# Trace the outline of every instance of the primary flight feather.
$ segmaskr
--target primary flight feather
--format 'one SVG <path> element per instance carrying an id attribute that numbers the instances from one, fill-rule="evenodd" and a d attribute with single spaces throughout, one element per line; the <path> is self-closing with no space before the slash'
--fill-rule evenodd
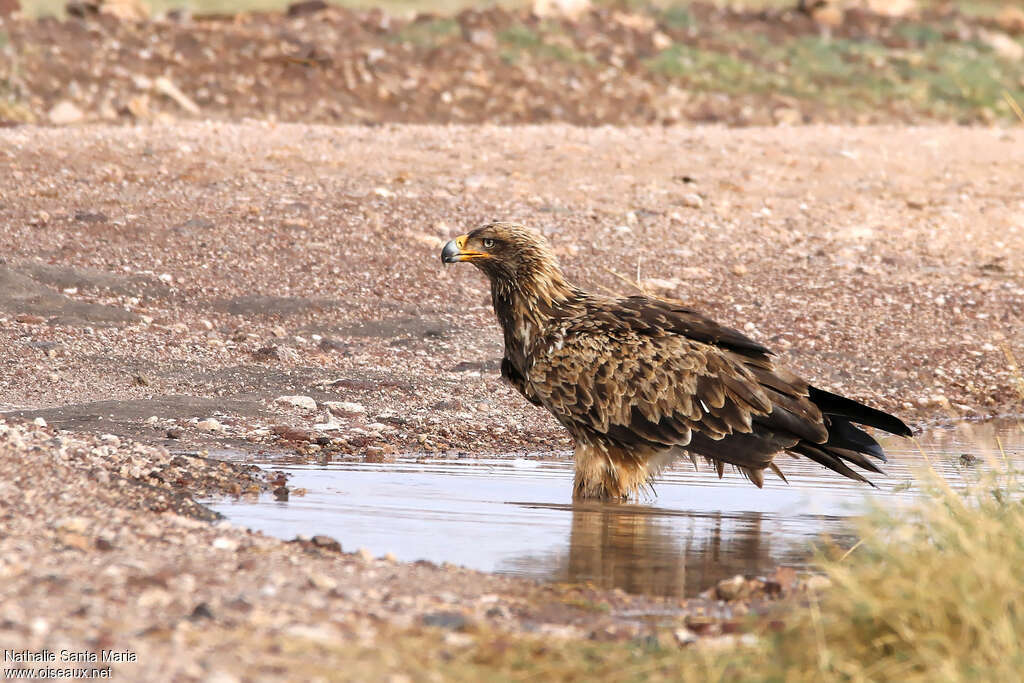
<path id="1" fill-rule="evenodd" d="M 879 473 L 873 460 L 886 461 L 881 446 L 855 423 L 908 437 L 912 432 L 900 419 L 852 400 L 816 388 L 776 363 L 768 348 L 679 304 L 648 296 L 606 297 L 589 293 L 567 283 L 546 240 L 538 233 L 518 224 L 494 222 L 447 242 L 441 254 L 443 263 L 470 262 L 490 279 L 493 306 L 504 335 L 505 350 L 500 373 L 531 402 L 548 410 L 571 434 L 575 443 L 575 498 L 629 498 L 648 484 L 663 466 L 682 453 L 712 461 L 721 477 L 726 464 L 735 466 L 760 488 L 767 468 L 784 477 L 772 458 L 783 451 L 809 458 L 853 480 L 868 481 L 856 468 Z"/>

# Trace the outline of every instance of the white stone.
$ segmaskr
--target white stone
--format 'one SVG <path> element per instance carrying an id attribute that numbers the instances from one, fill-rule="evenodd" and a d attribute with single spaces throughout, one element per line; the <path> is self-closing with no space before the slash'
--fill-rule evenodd
<path id="1" fill-rule="evenodd" d="M 312 398 L 308 396 L 298 395 L 280 396 L 273 401 L 278 404 L 287 405 L 311 412 L 316 411 L 317 407 L 316 401 Z"/>
<path id="2" fill-rule="evenodd" d="M 239 544 L 236 540 L 226 537 L 217 537 L 212 543 L 212 547 L 216 549 L 232 551 L 237 550 Z"/>
<path id="3" fill-rule="evenodd" d="M 362 414 L 366 413 L 365 407 L 359 403 L 339 401 L 325 401 L 322 405 L 333 414 Z"/>
<path id="4" fill-rule="evenodd" d="M 48 117 L 51 123 L 55 125 L 69 125 L 81 122 L 84 118 L 84 113 L 76 105 L 66 100 L 58 102 L 49 112 Z"/>
<path id="5" fill-rule="evenodd" d="M 196 426 L 199 430 L 210 433 L 223 433 L 226 429 L 224 425 L 214 418 L 208 418 L 198 422 Z"/>

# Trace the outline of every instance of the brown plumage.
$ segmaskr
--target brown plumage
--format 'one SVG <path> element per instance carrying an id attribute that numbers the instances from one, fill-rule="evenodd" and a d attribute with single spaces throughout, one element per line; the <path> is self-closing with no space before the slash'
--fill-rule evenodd
<path id="1" fill-rule="evenodd" d="M 468 261 L 484 272 L 490 280 L 494 309 L 504 334 L 505 350 L 500 373 L 533 404 L 547 408 L 575 440 L 575 497 L 626 498 L 638 493 L 666 463 L 682 453 L 712 461 L 720 477 L 726 464 L 735 466 L 760 488 L 766 468 L 785 478 L 772 457 L 783 451 L 806 457 L 854 480 L 869 481 L 852 466 L 879 473 L 871 458 L 886 461 L 878 443 L 853 422 L 909 437 L 910 429 L 896 417 L 817 388 L 776 364 L 768 348 L 679 304 L 647 296 L 611 298 L 585 292 L 567 283 L 544 237 L 516 223 L 491 223 L 447 243 L 442 252 L 443 263 Z"/>

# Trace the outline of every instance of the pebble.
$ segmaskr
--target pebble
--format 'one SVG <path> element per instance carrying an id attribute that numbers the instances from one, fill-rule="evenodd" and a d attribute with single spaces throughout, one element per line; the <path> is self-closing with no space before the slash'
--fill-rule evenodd
<path id="1" fill-rule="evenodd" d="M 731 578 L 719 581 L 716 586 L 716 596 L 719 600 L 730 601 L 738 599 L 742 597 L 746 591 L 747 585 L 746 579 L 741 575 L 737 575 Z"/>
<path id="2" fill-rule="evenodd" d="M 342 552 L 342 545 L 335 539 L 326 535 L 319 534 L 312 537 L 311 542 L 314 546 L 326 551 L 336 552 L 338 553 Z"/>
<path id="3" fill-rule="evenodd" d="M 698 638 L 697 634 L 687 628 L 683 627 L 677 629 L 673 632 L 673 636 L 678 644 L 681 646 L 686 646 L 697 642 Z"/>
<path id="4" fill-rule="evenodd" d="M 237 550 L 239 546 L 239 542 L 237 540 L 224 536 L 215 538 L 211 544 L 214 549 L 233 551 Z"/>
<path id="5" fill-rule="evenodd" d="M 71 125 L 81 122 L 85 116 L 81 109 L 72 103 L 66 100 L 62 100 L 55 105 L 48 113 L 48 117 L 51 123 L 55 125 Z"/>
<path id="6" fill-rule="evenodd" d="M 351 414 L 366 414 L 366 408 L 361 404 L 352 402 L 336 401 L 325 401 L 322 405 L 333 414 L 337 416 L 345 416 Z"/>
<path id="7" fill-rule="evenodd" d="M 703 204 L 703 199 L 700 195 L 693 193 L 689 193 L 682 196 L 680 202 L 684 206 L 690 208 L 702 208 Z"/>
<path id="8" fill-rule="evenodd" d="M 280 396 L 273 401 L 278 404 L 289 405 L 307 411 L 316 411 L 317 407 L 316 401 L 312 397 L 300 395 L 292 395 L 290 396 Z"/>
<path id="9" fill-rule="evenodd" d="M 467 628 L 468 624 L 467 618 L 459 612 L 441 611 L 422 615 L 421 621 L 424 626 L 436 627 L 453 630 L 461 630 Z"/>
<path id="10" fill-rule="evenodd" d="M 336 589 L 339 583 L 334 579 L 322 573 L 310 573 L 309 578 L 310 584 L 319 590 L 326 591 L 330 591 Z"/>
<path id="11" fill-rule="evenodd" d="M 33 425 L 39 427 L 46 427 L 47 423 L 44 418 L 40 417 L 36 417 L 33 421 Z"/>
<path id="12" fill-rule="evenodd" d="M 83 517 L 67 517 L 59 520 L 54 524 L 55 528 L 62 531 L 81 534 L 86 532 L 89 525 L 88 520 Z"/>
<path id="13" fill-rule="evenodd" d="M 197 429 L 204 432 L 211 433 L 222 433 L 226 431 L 226 427 L 217 420 L 213 418 L 209 418 L 199 421 L 196 425 Z"/>

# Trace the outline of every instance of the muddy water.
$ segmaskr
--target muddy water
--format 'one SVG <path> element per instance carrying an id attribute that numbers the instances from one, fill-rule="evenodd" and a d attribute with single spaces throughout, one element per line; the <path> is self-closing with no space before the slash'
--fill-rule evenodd
<path id="1" fill-rule="evenodd" d="M 962 481 L 967 472 L 987 467 L 992 457 L 1024 461 L 1024 428 L 1018 421 L 933 429 L 914 442 L 893 438 L 884 444 L 891 457 L 886 476 L 875 475 L 877 490 L 843 479 L 807 460 L 782 458 L 789 484 L 770 478 L 760 491 L 733 472 L 721 480 L 705 467 L 696 473 L 689 462 L 674 464 L 659 480 L 655 494 L 633 504 L 571 503 L 572 462 L 566 454 L 518 458 L 435 460 L 403 459 L 387 464 L 342 463 L 314 466 L 259 461 L 291 473 L 290 486 L 308 489 L 308 494 L 281 503 L 266 495 L 255 501 L 217 502 L 210 505 L 233 521 L 289 540 L 297 535 L 327 534 L 338 539 L 348 551 L 364 546 L 377 556 L 392 552 L 399 560 L 449 562 L 482 570 L 560 582 L 589 582 L 604 587 L 660 595 L 689 596 L 737 573 L 753 575 L 769 572 L 779 564 L 805 568 L 816 544 L 831 542 L 846 546 L 854 542 L 850 521 L 871 500 L 887 505 L 901 505 L 919 495 L 912 483 L 913 469 L 930 466 L 953 483 Z"/>

